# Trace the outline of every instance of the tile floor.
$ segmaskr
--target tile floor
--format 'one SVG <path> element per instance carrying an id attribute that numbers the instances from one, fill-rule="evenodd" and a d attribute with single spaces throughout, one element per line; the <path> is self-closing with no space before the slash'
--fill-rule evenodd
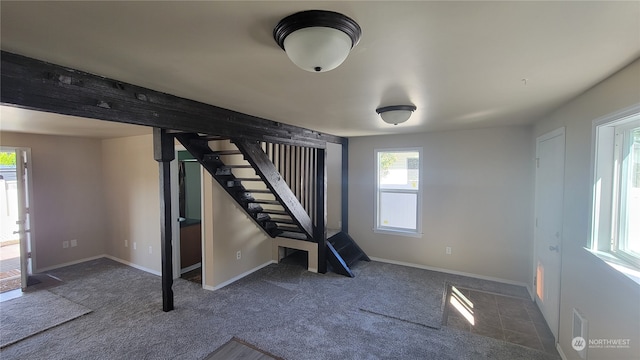
<path id="1" fill-rule="evenodd" d="M 444 314 L 444 325 L 480 335 L 502 340 L 550 353 L 557 354 L 553 336 L 536 304 L 529 299 L 518 298 L 452 286 L 449 286 L 446 298 L 446 304 Z"/>

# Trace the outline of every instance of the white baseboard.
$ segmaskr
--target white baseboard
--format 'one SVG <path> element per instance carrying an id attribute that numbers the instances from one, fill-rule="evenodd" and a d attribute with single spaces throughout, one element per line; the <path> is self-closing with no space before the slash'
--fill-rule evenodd
<path id="1" fill-rule="evenodd" d="M 526 288 L 532 301 L 535 301 L 535 297 L 534 293 L 532 289 L 529 285 L 528 283 L 526 286 Z"/>
<path id="2" fill-rule="evenodd" d="M 526 283 L 516 281 L 493 277 L 464 272 L 429 266 L 418 264 L 404 262 L 374 257 L 370 257 L 371 260 L 387 263 L 404 266 L 417 268 L 445 273 L 470 277 L 484 280 L 493 281 L 513 285 L 522 286 L 528 289 L 529 293 L 531 293 Z"/>
<path id="3" fill-rule="evenodd" d="M 109 255 L 105 254 L 103 257 L 110 259 L 128 266 L 141 270 L 154 275 L 161 276 L 162 276 L 162 273 L 142 266 L 138 265 L 122 259 Z"/>
<path id="4" fill-rule="evenodd" d="M 37 268 L 32 272 L 36 274 L 37 274 L 64 267 L 74 265 L 81 263 L 98 259 L 105 257 L 105 255 L 99 255 L 93 257 L 85 258 L 64 263 L 51 266 L 42 268 Z"/>
<path id="5" fill-rule="evenodd" d="M 214 291 L 222 288 L 249 275 L 254 272 L 259 270 L 271 264 L 277 263 L 273 260 L 271 260 L 267 262 L 252 269 L 241 274 L 214 287 L 202 284 L 204 289 Z"/>
<path id="6" fill-rule="evenodd" d="M 180 271 L 181 274 L 184 274 L 188 272 L 196 269 L 201 267 L 203 263 L 199 262 L 195 264 L 185 268 L 182 268 Z"/>
<path id="7" fill-rule="evenodd" d="M 94 260 L 102 258 L 107 258 L 131 267 L 150 273 L 154 275 L 161 276 L 161 272 L 156 271 L 136 264 L 130 262 L 107 254 L 103 254 L 97 256 L 86 258 L 81 259 L 56 265 L 43 268 L 39 268 L 34 271 L 34 273 L 40 273 L 68 266 L 79 264 L 85 262 Z"/>

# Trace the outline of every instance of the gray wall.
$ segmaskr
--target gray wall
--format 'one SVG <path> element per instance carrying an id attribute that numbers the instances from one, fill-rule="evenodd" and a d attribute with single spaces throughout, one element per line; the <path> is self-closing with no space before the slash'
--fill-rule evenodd
<path id="1" fill-rule="evenodd" d="M 559 340 L 564 353 L 568 359 L 579 359 L 578 354 L 571 348 L 573 308 L 577 308 L 589 321 L 589 338 L 630 339 L 631 349 L 588 349 L 589 359 L 633 359 L 640 355 L 640 286 L 583 248 L 589 244 L 592 192 L 592 120 L 640 103 L 640 59 L 625 69 L 609 78 L 540 121 L 535 126 L 532 139 L 560 127 L 566 127 L 566 143 L 563 221 L 561 295 Z"/>
<path id="2" fill-rule="evenodd" d="M 529 283 L 531 261 L 533 172 L 531 131 L 530 127 L 503 127 L 490 129 L 354 138 L 350 139 L 349 160 L 350 165 L 349 204 L 350 233 L 369 255 L 378 258 L 425 267 L 432 267 L 523 284 Z M 376 182 L 374 149 L 422 147 L 422 187 L 423 191 L 422 220 L 423 237 L 419 238 L 374 233 L 375 181 Z M 452 247 L 452 255 L 445 255 L 445 247 Z"/>
<path id="3" fill-rule="evenodd" d="M 32 237 L 34 252 L 33 272 L 37 272 L 51 267 L 105 254 L 105 210 L 102 192 L 104 186 L 100 140 L 74 137 L 56 136 L 2 132 L 1 136 L 2 146 L 21 147 L 31 147 L 32 161 L 33 211 L 34 226 Z M 63 249 L 62 242 L 77 239 L 77 246 Z"/>

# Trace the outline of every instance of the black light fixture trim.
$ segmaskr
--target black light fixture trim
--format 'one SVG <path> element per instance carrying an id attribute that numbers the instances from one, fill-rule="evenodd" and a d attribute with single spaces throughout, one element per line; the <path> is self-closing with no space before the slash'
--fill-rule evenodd
<path id="1" fill-rule="evenodd" d="M 360 26 L 352 19 L 342 14 L 336 12 L 323 10 L 307 10 L 290 15 L 282 19 L 275 27 L 273 31 L 273 37 L 280 47 L 284 50 L 284 41 L 287 36 L 298 30 L 311 27 L 325 27 L 337 29 L 345 33 L 351 38 L 352 44 L 352 48 L 358 43 L 362 32 Z"/>
<path id="2" fill-rule="evenodd" d="M 376 111 L 379 114 L 390 111 L 394 111 L 401 110 L 414 112 L 417 108 L 417 107 L 413 105 L 392 105 L 394 106 L 389 106 L 377 108 Z"/>

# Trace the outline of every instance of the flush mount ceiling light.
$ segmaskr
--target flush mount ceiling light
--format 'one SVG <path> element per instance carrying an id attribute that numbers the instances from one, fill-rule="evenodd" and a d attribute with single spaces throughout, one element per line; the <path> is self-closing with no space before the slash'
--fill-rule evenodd
<path id="1" fill-rule="evenodd" d="M 396 125 L 404 122 L 408 120 L 411 116 L 412 112 L 416 110 L 416 106 L 412 105 L 396 105 L 392 106 L 381 107 L 375 110 L 386 123 Z"/>
<path id="2" fill-rule="evenodd" d="M 282 48 L 293 63 L 304 70 L 312 72 L 326 72 L 339 66 L 347 57 L 350 51 L 359 41 L 361 34 L 361 28 L 353 19 L 336 12 L 320 10 L 309 10 L 296 13 L 286 17 L 277 24 L 273 31 L 273 36 L 278 45 Z"/>

